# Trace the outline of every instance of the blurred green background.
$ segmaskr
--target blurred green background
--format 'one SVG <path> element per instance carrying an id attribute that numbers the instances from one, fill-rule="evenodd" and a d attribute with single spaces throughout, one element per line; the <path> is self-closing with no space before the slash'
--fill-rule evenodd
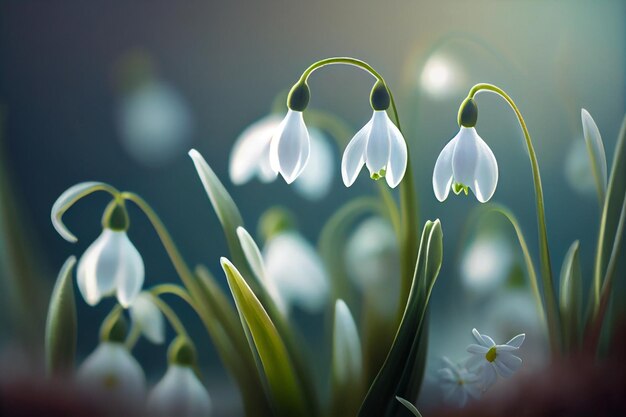
<path id="1" fill-rule="evenodd" d="M 255 181 L 237 188 L 228 181 L 228 155 L 234 140 L 246 126 L 268 113 L 276 96 L 294 83 L 307 65 L 326 56 L 348 55 L 368 61 L 384 76 L 395 94 L 413 160 L 422 220 L 441 218 L 445 239 L 444 267 L 434 293 L 431 357 L 461 353 L 471 329 L 453 323 L 472 302 L 461 286 L 458 260 L 463 226 L 468 213 L 478 204 L 474 198 L 455 197 L 440 205 L 431 190 L 432 167 L 442 147 L 457 132 L 456 112 L 469 87 L 478 82 L 491 82 L 505 89 L 519 105 L 532 135 L 542 171 L 548 225 L 556 272 L 571 241 L 580 238 L 583 271 L 591 271 L 598 209 L 595 193 L 583 184 L 591 177 L 582 159 L 570 155 L 582 138 L 580 108 L 588 109 L 602 133 L 609 165 L 626 105 L 626 3 L 622 1 L 356 1 L 237 1 L 223 2 L 164 2 L 4 1 L 0 3 L 0 107 L 2 111 L 3 179 L 10 184 L 28 239 L 26 247 L 33 256 L 25 262 L 38 270 L 43 295 L 25 294 L 34 309 L 44 310 L 55 273 L 69 254 L 80 255 L 100 232 L 100 215 L 107 201 L 103 194 L 82 201 L 65 216 L 67 225 L 80 239 L 74 246 L 60 239 L 50 224 L 50 207 L 59 194 L 74 183 L 97 179 L 140 194 L 157 209 L 191 264 L 203 262 L 221 279 L 218 258 L 227 254 L 222 232 L 186 151 L 197 147 L 227 186 L 252 231 L 262 211 L 279 202 L 297 213 L 300 230 L 313 241 L 327 218 L 343 202 L 374 190 L 363 175 L 351 189 L 344 188 L 339 173 L 340 154 L 336 154 L 336 178 L 329 196 L 313 203 L 296 195 L 282 180 L 266 186 Z M 478 131 L 497 155 L 501 177 L 493 200 L 511 207 L 520 219 L 532 252 L 537 253 L 534 202 L 531 174 L 520 130 L 511 110 L 496 96 L 481 95 Z M 367 74 L 348 68 L 330 68 L 311 76 L 311 107 L 327 110 L 346 120 L 355 132 L 371 117 L 368 99 L 372 81 Z M 129 88 L 146 74 L 157 83 L 164 114 L 176 113 L 174 134 L 158 146 L 125 142 L 123 127 Z M 137 210 L 131 210 L 131 238 L 146 259 L 146 284 L 175 280 L 175 275 L 152 229 Z M 79 298 L 79 356 L 84 357 L 97 343 L 97 327 L 112 304 L 110 299 L 91 309 Z M 202 365 L 210 367 L 209 391 L 231 392 L 198 320 L 185 312 L 203 350 Z M 142 341 L 135 350 L 154 379 L 165 368 L 164 352 Z M 6 310 L 17 296 L 9 291 L 11 277 L 4 276 L 1 301 Z M 302 316 L 303 331 L 318 332 L 324 318 Z M 5 318 L 2 344 L 7 346 L 18 329 Z M 452 328 L 460 346 L 446 346 Z"/>

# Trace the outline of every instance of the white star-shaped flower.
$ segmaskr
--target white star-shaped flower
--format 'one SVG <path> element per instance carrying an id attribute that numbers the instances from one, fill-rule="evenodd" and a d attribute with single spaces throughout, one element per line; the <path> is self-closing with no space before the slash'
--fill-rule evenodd
<path id="1" fill-rule="evenodd" d="M 479 377 L 484 389 L 486 389 L 495 383 L 498 375 L 505 378 L 512 376 L 522 365 L 522 359 L 512 353 L 519 350 L 525 338 L 525 334 L 520 334 L 514 337 L 505 344 L 501 345 L 497 345 L 492 338 L 486 335 L 481 335 L 476 329 L 472 329 L 472 333 L 478 344 L 472 344 L 468 346 L 467 351 L 473 355 L 466 363 L 467 369 L 476 373 Z"/>

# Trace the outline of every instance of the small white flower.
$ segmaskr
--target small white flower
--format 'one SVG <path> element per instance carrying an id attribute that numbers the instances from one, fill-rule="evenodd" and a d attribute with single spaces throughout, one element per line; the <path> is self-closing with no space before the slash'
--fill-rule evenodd
<path id="1" fill-rule="evenodd" d="M 88 356 L 77 371 L 77 381 L 83 386 L 117 400 L 123 399 L 138 404 L 144 402 L 146 381 L 142 368 L 122 343 L 112 342 L 102 342 L 92 354 Z"/>
<path id="2" fill-rule="evenodd" d="M 525 334 L 520 334 L 516 336 L 503 345 L 496 345 L 492 338 L 486 335 L 481 335 L 476 329 L 472 329 L 472 333 L 478 344 L 472 344 L 468 346 L 467 351 L 473 355 L 466 363 L 467 369 L 474 372 L 479 376 L 484 389 L 488 388 L 496 381 L 497 375 L 507 378 L 513 375 L 522 366 L 522 360 L 511 352 L 518 351 L 525 338 Z"/>
<path id="3" fill-rule="evenodd" d="M 271 139 L 270 148 L 270 166 L 274 172 L 280 173 L 288 184 L 292 183 L 303 171 L 308 161 L 310 150 L 310 145 L 309 134 L 305 125 L 302 112 L 289 109 L 287 114 L 281 123 Z"/>
<path id="4" fill-rule="evenodd" d="M 290 305 L 297 304 L 306 310 L 313 313 L 318 311 L 328 302 L 329 288 L 329 280 L 322 261 L 315 250 L 302 236 L 295 232 L 287 231 L 276 235 L 270 238 L 263 250 L 263 256 L 267 278 L 273 281 L 280 299 L 277 304 L 284 305 L 288 309 Z"/>
<path id="5" fill-rule="evenodd" d="M 280 127 L 282 119 L 276 115 L 270 115 L 259 120 L 246 128 L 236 140 L 230 155 L 229 168 L 229 176 L 234 185 L 242 185 L 257 177 L 262 183 L 268 183 L 276 180 L 277 172 L 273 170 L 270 164 L 270 146 L 273 135 Z M 309 130 L 310 144 L 310 155 L 308 163 L 294 183 L 296 191 L 306 198 L 313 200 L 318 200 L 327 194 L 330 188 L 334 174 L 333 151 L 326 136 L 319 129 L 312 128 Z"/>
<path id="6" fill-rule="evenodd" d="M 193 417 L 197 416 L 208 417 L 211 411 L 212 405 L 208 392 L 196 376 L 194 372 L 190 367 L 177 364 L 170 364 L 166 373 L 159 383 L 154 387 L 148 397 L 147 404 L 147 409 L 148 415 L 170 417 Z"/>
<path id="7" fill-rule="evenodd" d="M 342 162 L 342 176 L 344 184 L 348 187 L 354 183 L 364 163 L 370 173 L 371 178 L 378 179 L 385 177 L 389 186 L 395 188 L 401 181 L 406 170 L 408 156 L 406 143 L 402 134 L 389 118 L 385 110 L 375 110 L 369 122 L 351 139 L 344 152 Z"/>
<path id="8" fill-rule="evenodd" d="M 481 394 L 481 388 L 479 378 L 474 374 L 470 372 L 466 369 L 451 362 L 447 357 L 442 358 L 446 366 L 438 370 L 438 374 L 440 385 L 444 392 L 444 397 L 446 402 L 453 404 L 459 407 L 463 407 L 470 398 L 479 399 Z"/>
<path id="9" fill-rule="evenodd" d="M 104 228 L 101 234 L 87 249 L 78 263 L 77 276 L 79 290 L 87 303 L 92 306 L 98 304 L 102 297 L 116 294 L 120 304 L 126 308 L 130 305 L 138 294 L 144 282 L 144 264 L 141 256 L 128 237 L 126 231 L 120 231 Z"/>
<path id="10" fill-rule="evenodd" d="M 158 344 L 162 344 L 165 340 L 165 326 L 163 314 L 153 300 L 154 295 L 144 291 L 137 296 L 130 307 L 130 315 L 134 324 L 138 326 L 144 336 L 153 343 Z"/>
<path id="11" fill-rule="evenodd" d="M 472 190 L 478 200 L 483 203 L 491 198 L 495 191 L 498 179 L 498 169 L 497 162 L 493 153 L 486 143 L 482 140 L 473 127 L 461 127 L 459 132 L 442 150 L 435 164 L 433 175 L 433 187 L 436 198 L 440 201 L 444 201 L 447 197 L 451 188 L 458 194 L 463 191 L 467 194 L 468 188 Z"/>

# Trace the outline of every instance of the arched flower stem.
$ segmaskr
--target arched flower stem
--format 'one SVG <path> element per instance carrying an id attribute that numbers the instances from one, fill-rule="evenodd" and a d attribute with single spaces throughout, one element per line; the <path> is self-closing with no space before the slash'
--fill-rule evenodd
<path id="1" fill-rule="evenodd" d="M 407 142 L 407 165 L 405 173 L 400 185 L 400 209 L 402 225 L 399 237 L 401 252 L 401 288 L 398 319 L 402 315 L 410 291 L 417 255 L 418 223 L 418 207 L 413 178 L 409 146 Z M 386 87 L 390 97 L 391 108 L 395 123 L 399 130 L 402 131 L 396 104 L 393 94 L 382 76 L 372 66 L 365 62 L 351 57 L 331 57 L 316 62 L 309 66 L 301 75 L 299 82 L 304 83 L 315 70 L 330 65 L 350 65 L 361 69 L 369 73 Z M 382 196 L 386 206 L 390 202 L 383 191 Z"/>
<path id="2" fill-rule="evenodd" d="M 480 92 L 486 91 L 497 94 L 507 102 L 515 113 L 523 133 L 530 160 L 533 178 L 536 201 L 536 212 L 538 227 L 540 255 L 541 272 L 550 341 L 552 353 L 558 355 L 561 348 L 559 311 L 558 310 L 554 288 L 547 233 L 547 229 L 545 215 L 545 207 L 540 172 L 534 147 L 524 119 L 515 103 L 508 94 L 497 86 L 485 83 L 481 83 L 472 87 L 468 94 L 468 98 L 473 98 Z"/>

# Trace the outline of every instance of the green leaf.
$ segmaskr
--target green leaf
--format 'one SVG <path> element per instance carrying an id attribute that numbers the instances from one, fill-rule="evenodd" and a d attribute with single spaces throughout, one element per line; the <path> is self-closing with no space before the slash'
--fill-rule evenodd
<path id="1" fill-rule="evenodd" d="M 587 110 L 581 108 L 581 117 L 584 137 L 586 144 L 594 177 L 599 198 L 602 204 L 606 192 L 607 184 L 607 162 L 604 147 L 599 130 L 595 122 Z"/>
<path id="2" fill-rule="evenodd" d="M 396 337 L 385 362 L 378 374 L 360 408 L 359 417 L 369 417 L 394 416 L 397 411 L 398 407 L 395 397 L 411 398 L 416 396 L 421 382 L 413 379 L 417 372 L 423 365 L 424 355 L 419 355 L 423 348 L 422 335 L 424 328 L 423 322 L 426 315 L 429 299 L 443 260 L 443 236 L 440 221 L 426 222 L 422 235 L 414 274 L 407 304 Z"/>
<path id="3" fill-rule="evenodd" d="M 604 277 L 614 244 L 618 240 L 616 234 L 624 198 L 626 194 L 626 162 L 626 116 L 622 123 L 614 155 L 608 186 L 601 217 L 598 239 L 594 271 L 594 308 L 597 308 L 600 300 L 600 293 Z"/>
<path id="4" fill-rule="evenodd" d="M 99 182 L 82 182 L 71 187 L 61 194 L 55 202 L 51 210 L 51 220 L 54 227 L 59 234 L 66 240 L 72 243 L 77 242 L 77 237 L 69 231 L 62 221 L 62 217 L 65 212 L 79 200 L 88 195 L 97 191 L 105 191 L 116 197 L 119 193 L 115 188 L 105 183 Z"/>
<path id="5" fill-rule="evenodd" d="M 305 397 L 290 359 L 284 343 L 271 319 L 247 283 L 233 264 L 227 258 L 221 258 L 221 264 L 225 273 L 243 325 L 247 327 L 251 333 L 254 344 L 250 349 L 257 352 L 261 361 L 277 416 L 284 417 L 311 415 L 310 408 L 306 405 Z"/>
<path id="6" fill-rule="evenodd" d="M 363 357 L 357 327 L 349 308 L 343 300 L 337 300 L 335 304 L 335 310 L 333 332 L 332 377 L 331 384 L 331 403 L 329 415 L 339 417 L 356 415 L 363 396 Z"/>
<path id="7" fill-rule="evenodd" d="M 414 416 L 418 417 L 422 417 L 422 416 L 415 406 L 410 402 L 396 395 L 396 399 L 410 411 Z"/>
<path id="8" fill-rule="evenodd" d="M 566 350 L 574 349 L 578 347 L 581 340 L 580 328 L 582 316 L 582 279 L 579 255 L 579 241 L 575 241 L 571 245 L 564 258 L 560 276 L 560 308 L 562 320 L 564 343 Z"/>
<path id="9" fill-rule="evenodd" d="M 46 367 L 48 375 L 56 375 L 70 372 L 73 370 L 76 347 L 76 337 L 77 331 L 76 310 L 72 278 L 72 271 L 77 259 L 73 255 L 66 260 L 61 269 L 51 295 L 46 325 L 45 345 L 46 359 Z"/>

